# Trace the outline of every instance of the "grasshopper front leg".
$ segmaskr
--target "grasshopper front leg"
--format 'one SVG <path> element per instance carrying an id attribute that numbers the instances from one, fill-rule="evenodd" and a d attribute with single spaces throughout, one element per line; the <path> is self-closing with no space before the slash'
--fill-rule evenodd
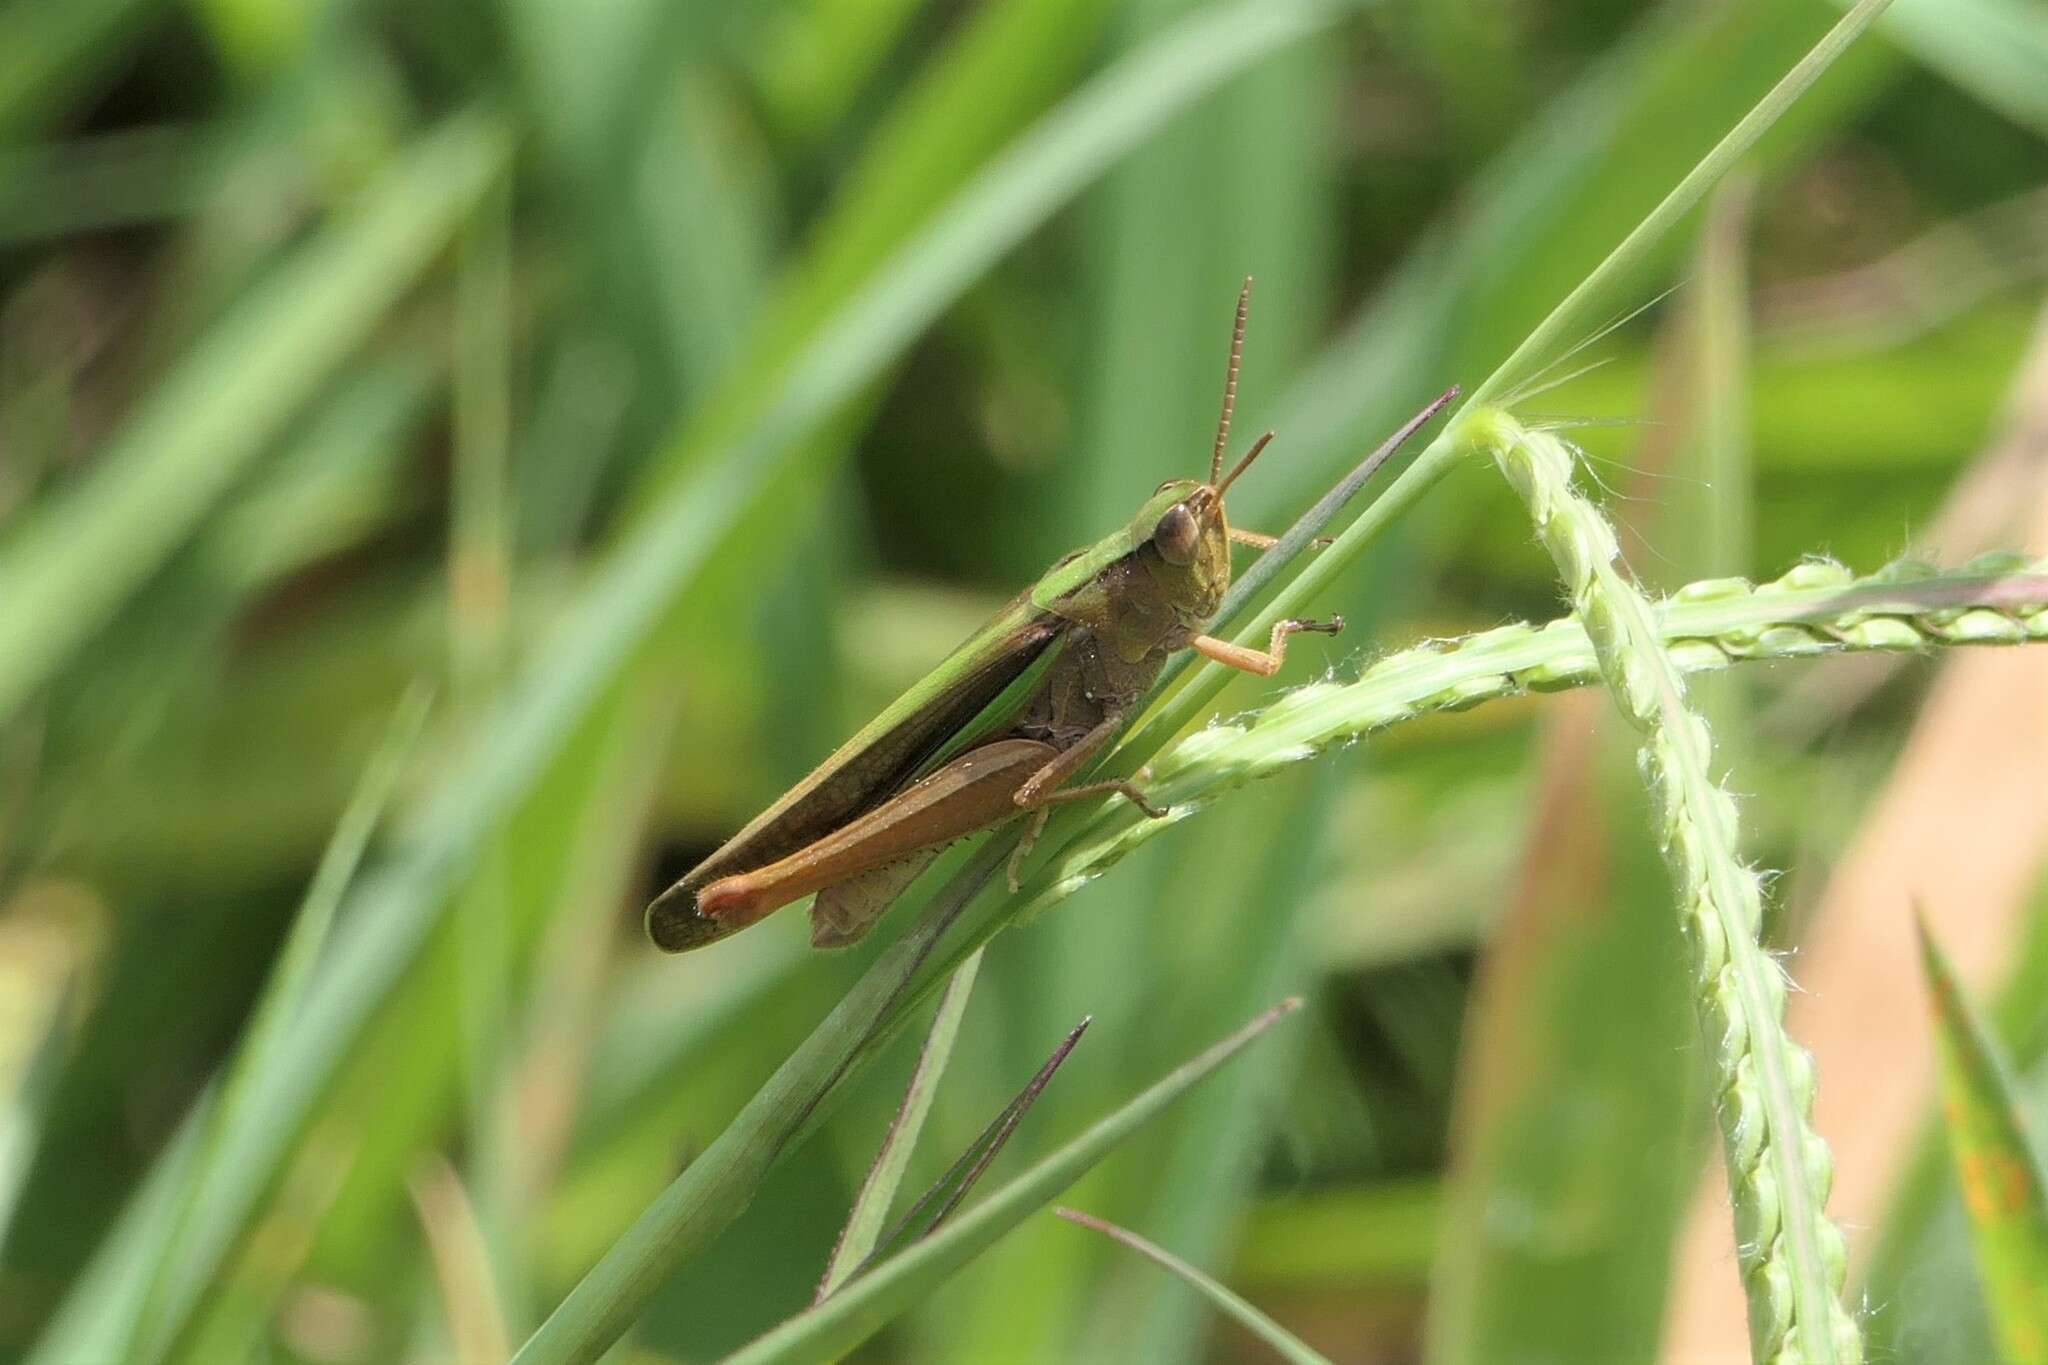
<path id="1" fill-rule="evenodd" d="M 1228 529 L 1228 537 L 1231 542 L 1252 547 L 1261 551 L 1270 550 L 1279 543 L 1279 538 L 1271 535 L 1233 526 Z M 1323 548 L 1335 543 L 1329 536 L 1317 536 L 1310 542 L 1314 548 Z"/>
<path id="2" fill-rule="evenodd" d="M 1055 804 L 1112 793 L 1121 794 L 1151 818 L 1165 818 L 1169 811 L 1154 806 L 1134 784 L 1124 779 L 1109 779 L 1064 789 L 1059 785 L 1080 770 L 1097 752 L 1121 731 L 1125 715 L 1120 711 L 1111 714 L 1032 775 L 1015 793 L 1013 801 L 1021 809 L 1032 811 L 1034 815 L 1007 866 L 1008 885 L 1013 892 L 1019 888 L 1022 863 L 1037 842 Z"/>
<path id="3" fill-rule="evenodd" d="M 1273 627 L 1267 650 L 1261 651 L 1205 635 L 1198 635 L 1189 641 L 1190 647 L 1215 662 L 1262 676 L 1273 676 L 1284 663 L 1287 639 L 1291 634 L 1307 632 L 1333 635 L 1342 631 L 1345 623 L 1340 615 L 1326 622 L 1297 619 L 1282 620 Z"/>

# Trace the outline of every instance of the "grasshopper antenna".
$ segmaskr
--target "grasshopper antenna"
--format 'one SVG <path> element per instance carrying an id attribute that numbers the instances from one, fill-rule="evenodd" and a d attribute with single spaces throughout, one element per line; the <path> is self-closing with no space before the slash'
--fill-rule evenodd
<path id="1" fill-rule="evenodd" d="M 1237 304 L 1232 341 L 1226 375 L 1226 381 L 1218 427 L 1215 439 L 1208 482 L 1214 486 L 1220 477 L 1234 409 L 1253 279 L 1248 275 L 1244 281 Z"/>
<path id="2" fill-rule="evenodd" d="M 1240 461 L 1220 483 L 1211 482 L 1220 498 L 1231 484 L 1248 468 L 1274 437 L 1275 433 L 1269 430 L 1260 436 Z"/>

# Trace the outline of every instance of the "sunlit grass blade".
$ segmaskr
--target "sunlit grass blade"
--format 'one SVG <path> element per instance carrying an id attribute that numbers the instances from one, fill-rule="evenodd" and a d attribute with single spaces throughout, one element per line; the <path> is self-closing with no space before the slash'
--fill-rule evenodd
<path id="1" fill-rule="evenodd" d="M 98 926 L 56 897 L 38 904 L 38 897 L 19 893 L 0 913 L 0 997 L 10 1015 L 0 1037 L 0 1169 L 0 1247 L 4 1247 L 39 1146 L 49 1130 L 50 1108 L 78 1034 L 76 1002 L 86 987 L 92 955 L 99 942 Z"/>
<path id="2" fill-rule="evenodd" d="M 359 203 L 241 300 L 157 388 L 96 460 L 92 474 L 48 507 L 36 509 L 0 546 L 0 577 L 9 587 L 0 605 L 0 719 L 10 715 L 149 577 L 244 470 L 273 446 L 285 423 L 426 269 L 504 163 L 505 135 L 488 118 L 474 113 L 456 116 L 419 142 Z"/>
<path id="3" fill-rule="evenodd" d="M 1264 1312 L 1198 1268 L 1126 1228 L 1072 1208 L 1061 1206 L 1053 1210 L 1059 1217 L 1099 1233 L 1141 1255 L 1198 1292 L 1223 1313 L 1232 1318 L 1295 1365 L 1327 1365 L 1327 1358 L 1306 1345 Z"/>
<path id="4" fill-rule="evenodd" d="M 946 988 L 896 1114 L 875 1161 L 858 1192 L 845 1227 L 818 1286 L 815 1301 L 821 1301 L 849 1277 L 874 1251 L 948 1064 L 981 962 L 978 951 L 956 969 Z"/>
<path id="5" fill-rule="evenodd" d="M 1299 1004 L 1291 1000 L 1271 1010 L 1154 1084 L 1078 1137 L 939 1230 L 859 1277 L 822 1303 L 793 1318 L 729 1358 L 732 1365 L 762 1365 L 766 1362 L 833 1359 L 855 1347 L 944 1281 L 1032 1213 L 1046 1205 L 1128 1136 L 1149 1122 Z"/>
<path id="6" fill-rule="evenodd" d="M 2028 1134 L 2005 1051 L 1968 998 L 1923 918 L 1915 918 L 1931 1001 L 1939 1060 L 1946 1133 L 1971 1227 L 1978 1268 L 2002 1358 L 2018 1363 L 2048 1361 L 2048 1183 L 2039 1149 Z"/>

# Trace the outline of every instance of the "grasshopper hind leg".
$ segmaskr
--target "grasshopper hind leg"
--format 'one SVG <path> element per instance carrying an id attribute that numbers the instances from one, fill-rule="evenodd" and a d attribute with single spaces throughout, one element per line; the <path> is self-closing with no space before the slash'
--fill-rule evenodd
<path id="1" fill-rule="evenodd" d="M 705 946 L 728 935 L 733 929 L 702 913 L 697 906 L 697 887 L 685 881 L 672 886 L 648 906 L 644 918 L 645 930 L 655 945 L 665 952 L 681 953 Z"/>

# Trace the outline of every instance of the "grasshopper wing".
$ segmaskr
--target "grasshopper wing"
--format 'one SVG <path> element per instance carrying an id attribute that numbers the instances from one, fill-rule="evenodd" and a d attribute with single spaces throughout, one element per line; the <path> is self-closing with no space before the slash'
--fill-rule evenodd
<path id="1" fill-rule="evenodd" d="M 697 891 L 717 878 L 753 871 L 797 851 L 867 811 L 967 745 L 1006 726 L 1027 701 L 1035 681 L 1052 662 L 1069 624 L 1036 606 L 1027 595 L 1019 597 L 915 687 L 907 691 L 795 787 L 656 899 L 646 910 L 646 931 L 657 946 L 674 953 L 700 947 L 735 931 L 697 909 Z"/>

